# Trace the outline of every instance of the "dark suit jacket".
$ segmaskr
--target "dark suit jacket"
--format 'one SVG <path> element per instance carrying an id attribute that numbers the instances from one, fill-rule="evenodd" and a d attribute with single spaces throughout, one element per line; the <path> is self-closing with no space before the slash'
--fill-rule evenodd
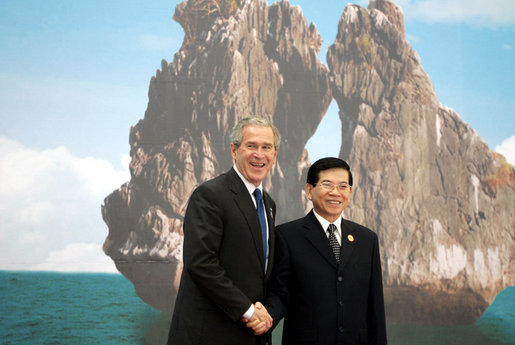
<path id="1" fill-rule="evenodd" d="M 346 220 L 342 220 L 342 244 L 339 266 L 331 249 L 327 236 L 312 211 L 303 218 L 276 227 L 276 251 L 274 267 L 269 287 L 269 296 L 266 301 L 266 305 L 276 324 L 285 315 L 282 344 L 313 344 L 324 345 L 347 344 L 386 344 L 386 335 L 381 266 L 377 236 L 374 232 L 356 223 Z"/>
<path id="2" fill-rule="evenodd" d="M 266 274 L 259 218 L 251 197 L 243 182 L 234 169 L 200 185 L 191 195 L 184 220 L 184 237 L 183 256 L 184 266 L 168 339 L 168 345 L 188 345 L 192 344 L 227 345 L 264 344 L 269 336 L 257 338 L 243 322 L 239 320 L 253 302 L 264 300 L 267 279 L 270 274 L 273 261 L 275 244 L 274 229 L 275 204 L 268 194 L 264 192 L 264 199 L 269 227 L 269 249 L 268 268 Z"/>

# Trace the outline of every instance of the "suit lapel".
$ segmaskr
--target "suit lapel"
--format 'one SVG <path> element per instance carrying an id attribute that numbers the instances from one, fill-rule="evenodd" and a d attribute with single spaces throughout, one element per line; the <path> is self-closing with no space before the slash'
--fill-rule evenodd
<path id="1" fill-rule="evenodd" d="M 274 258 L 275 246 L 275 237 L 274 226 L 275 222 L 274 217 L 274 209 L 272 208 L 273 202 L 268 193 L 264 192 L 264 197 L 265 209 L 267 218 L 268 226 L 268 262 L 266 276 L 268 277 L 271 272 L 271 269 Z"/>
<path id="2" fill-rule="evenodd" d="M 357 237 L 355 232 L 356 226 L 352 223 L 342 218 L 341 227 L 342 242 L 341 246 L 340 257 L 340 264 L 339 269 L 343 268 L 349 260 L 353 251 L 357 244 Z"/>
<path id="3" fill-rule="evenodd" d="M 230 180 L 229 188 L 234 194 L 234 200 L 238 208 L 246 220 L 254 242 L 255 249 L 264 270 L 264 265 L 263 248 L 261 230 L 258 214 L 250 195 L 243 182 L 237 174 L 235 170 L 232 168 L 227 174 Z"/>
<path id="4" fill-rule="evenodd" d="M 304 219 L 304 224 L 303 228 L 304 234 L 309 242 L 313 245 L 320 254 L 322 256 L 333 266 L 337 269 L 338 264 L 330 246 L 329 242 L 324 230 L 315 216 L 312 209 Z"/>

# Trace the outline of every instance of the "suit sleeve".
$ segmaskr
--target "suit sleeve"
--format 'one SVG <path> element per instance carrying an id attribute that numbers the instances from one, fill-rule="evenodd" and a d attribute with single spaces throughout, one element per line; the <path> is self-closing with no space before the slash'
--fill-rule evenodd
<path id="1" fill-rule="evenodd" d="M 372 263 L 372 273 L 370 283 L 371 285 L 369 291 L 369 312 L 368 310 L 369 338 L 370 344 L 375 344 L 379 345 L 386 344 L 387 342 L 385 319 L 384 301 L 382 279 L 382 274 L 380 256 L 378 240 L 377 235 L 374 234 L 374 239 Z"/>
<path id="2" fill-rule="evenodd" d="M 226 275 L 224 270 L 219 261 L 219 250 L 223 236 L 224 216 L 213 192 L 206 188 L 199 187 L 191 196 L 186 213 L 184 223 L 184 243 L 183 258 L 185 266 L 191 278 L 202 292 L 206 296 L 217 306 L 227 314 L 232 320 L 237 321 L 249 308 L 252 302 Z"/>
<path id="3" fill-rule="evenodd" d="M 273 319 L 273 327 L 277 326 L 279 322 L 287 313 L 287 308 L 289 301 L 289 287 L 290 265 L 289 250 L 284 238 L 279 231 L 276 231 L 275 236 L 275 254 L 273 270 L 268 285 L 268 293 L 264 303 L 265 306 L 269 312 Z"/>

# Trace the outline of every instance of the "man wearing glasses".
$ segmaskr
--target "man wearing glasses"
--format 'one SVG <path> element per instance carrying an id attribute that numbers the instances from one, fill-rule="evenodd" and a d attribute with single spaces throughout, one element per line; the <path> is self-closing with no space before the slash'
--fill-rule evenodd
<path id="1" fill-rule="evenodd" d="M 337 158 L 324 158 L 315 162 L 310 168 L 307 175 L 306 193 L 313 205 L 313 210 L 304 217 L 276 227 L 276 239 L 275 264 L 269 284 L 269 294 L 265 302 L 266 307 L 273 318 L 274 326 L 285 316 L 282 344 L 312 344 L 325 345 L 348 344 L 387 344 L 381 268 L 378 239 L 375 233 L 367 228 L 342 217 L 343 210 L 348 206 L 351 197 L 353 181 L 349 166 L 345 161 Z M 247 324 L 249 327 L 258 326 L 256 322 Z"/>

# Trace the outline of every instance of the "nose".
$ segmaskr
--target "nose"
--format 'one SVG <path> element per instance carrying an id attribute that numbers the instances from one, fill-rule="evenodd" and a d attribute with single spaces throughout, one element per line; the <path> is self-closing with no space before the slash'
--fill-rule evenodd
<path id="1" fill-rule="evenodd" d="M 336 195 L 340 195 L 340 191 L 337 185 L 336 185 L 328 192 L 331 194 Z"/>
<path id="2" fill-rule="evenodd" d="M 265 153 L 264 149 L 259 147 L 260 148 L 257 148 L 254 152 L 254 156 L 258 157 L 259 158 L 260 158 L 264 157 Z"/>

